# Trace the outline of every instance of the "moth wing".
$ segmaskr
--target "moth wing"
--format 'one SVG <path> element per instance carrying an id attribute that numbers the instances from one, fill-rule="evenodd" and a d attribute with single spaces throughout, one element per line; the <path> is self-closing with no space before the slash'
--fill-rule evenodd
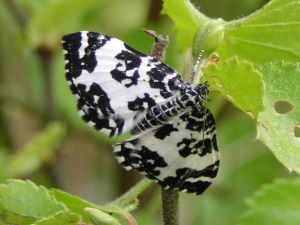
<path id="1" fill-rule="evenodd" d="M 146 109 L 163 101 L 180 91 L 183 87 L 184 83 L 179 74 L 170 67 L 152 57 L 143 54 L 133 49 L 118 39 L 92 32 L 85 31 L 67 35 L 63 37 L 62 42 L 64 52 L 66 77 L 72 92 L 76 97 L 78 110 L 82 118 L 91 126 L 106 133 L 111 136 L 118 135 L 127 131 L 134 125 L 138 114 L 142 112 Z"/>
<path id="2" fill-rule="evenodd" d="M 135 138 L 123 142 L 114 146 L 114 150 L 117 160 L 128 170 L 136 170 L 144 174 L 149 178 L 154 180 L 164 188 L 176 188 L 184 192 L 200 194 L 209 186 L 217 174 L 219 165 L 219 156 L 216 138 L 216 133 L 215 122 L 213 116 L 209 110 L 202 106 L 199 106 L 194 108 L 182 115 L 175 118 L 170 122 L 165 124 L 159 128 Z"/>

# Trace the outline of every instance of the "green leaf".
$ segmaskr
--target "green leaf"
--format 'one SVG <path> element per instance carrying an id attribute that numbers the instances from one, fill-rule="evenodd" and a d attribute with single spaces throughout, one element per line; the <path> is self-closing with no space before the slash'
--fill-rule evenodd
<path id="1" fill-rule="evenodd" d="M 57 189 L 51 189 L 53 190 L 49 191 L 58 201 L 64 203 L 71 211 L 81 215 L 84 221 L 89 221 L 89 216 L 84 209 L 88 207 L 95 208 L 101 208 L 97 206 L 78 197 L 62 191 Z"/>
<path id="2" fill-rule="evenodd" d="M 63 139 L 65 135 L 66 131 L 66 127 L 62 124 L 58 122 L 52 122 L 43 130 L 30 142 L 22 149 L 19 150 L 16 154 L 11 157 L 10 162 L 10 166 L 7 172 L 9 177 L 17 177 L 27 175 L 35 170 L 41 166 L 45 161 L 49 159 Z"/>
<path id="3" fill-rule="evenodd" d="M 299 63 L 292 65 L 288 65 L 281 62 L 276 63 L 271 63 L 264 66 L 261 71 L 264 76 L 264 80 L 266 85 L 265 110 L 259 114 L 258 121 L 258 137 L 264 144 L 268 146 L 278 159 L 282 163 L 291 171 L 295 171 L 300 174 L 300 137 L 299 133 L 300 123 L 300 76 Z"/>
<path id="4" fill-rule="evenodd" d="M 258 114 L 263 108 L 263 103 L 262 101 L 264 93 L 264 86 L 261 74 L 254 68 L 252 64 L 245 61 L 240 61 L 235 57 L 223 61 L 221 60 L 216 64 L 211 64 L 203 69 L 204 77 L 203 75 L 203 80 L 208 80 L 211 89 L 215 89 L 219 91 L 230 101 L 245 112 L 249 114 L 253 118 L 257 118 Z"/>
<path id="5" fill-rule="evenodd" d="M 37 220 L 41 219 L 48 216 L 54 215 L 61 211 L 68 210 L 64 204 L 60 203 L 52 196 L 48 193 L 47 189 L 41 186 L 37 186 L 30 181 L 8 180 L 6 184 L 0 185 L 0 212 L 13 214 L 17 216 L 24 217 L 31 217 Z"/>
<path id="6" fill-rule="evenodd" d="M 88 221 L 91 216 L 96 220 L 97 214 L 97 210 L 101 211 L 101 213 L 106 213 L 117 214 L 125 218 L 130 214 L 127 212 L 136 209 L 138 202 L 137 196 L 141 194 L 153 181 L 146 179 L 144 179 L 141 181 L 123 195 L 119 198 L 112 202 L 104 206 L 98 206 L 81 199 L 79 197 L 71 195 L 65 192 L 56 189 L 52 189 L 50 193 L 59 201 L 63 203 L 73 212 L 80 214 L 84 221 Z M 96 210 L 87 210 L 87 208 L 92 209 Z"/>
<path id="7" fill-rule="evenodd" d="M 258 11 L 249 16 L 236 21 L 232 21 L 225 25 L 225 32 L 223 45 L 217 50 L 221 57 L 228 57 L 232 55 L 237 55 L 242 58 L 247 59 L 255 63 L 262 64 L 273 61 L 283 60 L 293 62 L 299 60 L 300 56 L 300 45 L 298 40 L 300 40 L 300 4 L 299 0 L 273 0 Z"/>
<path id="8" fill-rule="evenodd" d="M 83 200 L 77 197 L 56 189 L 51 190 L 51 193 L 55 196 L 57 200 L 64 203 L 72 212 L 76 212 L 82 216 L 83 220 L 88 221 L 89 218 L 92 218 L 92 220 L 100 221 L 101 215 L 104 216 L 103 221 L 105 218 L 113 224 L 117 221 L 111 218 L 105 217 L 105 213 L 116 214 L 124 218 L 131 217 L 128 211 L 135 210 L 138 204 L 138 200 L 137 197 L 153 182 L 148 179 L 143 179 L 137 184 L 129 190 L 123 195 L 114 201 L 104 206 L 98 206 Z M 97 213 L 100 209 L 101 212 Z"/>
<path id="9" fill-rule="evenodd" d="M 202 27 L 209 20 L 206 16 L 202 14 L 193 6 L 189 0 L 164 0 L 164 3 L 162 13 L 167 15 L 171 17 L 175 24 L 175 30 L 178 36 L 177 42 L 178 41 L 179 48 L 182 52 L 187 48 L 192 45 L 193 37 L 196 31 Z"/>
<path id="10" fill-rule="evenodd" d="M 272 185 L 265 186 L 251 198 L 247 199 L 247 204 L 249 207 L 249 209 L 241 219 L 239 224 L 244 225 L 261 225 L 280 224 L 289 225 L 300 224 L 300 206 L 299 202 L 300 190 L 300 182 L 299 178 L 294 180 L 281 180 Z"/>
<path id="11" fill-rule="evenodd" d="M 80 224 L 80 220 L 79 216 L 67 210 L 66 211 L 62 211 L 57 213 L 54 215 L 40 220 L 32 224 L 33 225 L 76 225 Z"/>
<path id="12" fill-rule="evenodd" d="M 137 197 L 153 182 L 148 179 L 143 179 L 137 184 L 123 195 L 114 201 L 104 206 L 98 206 L 91 203 L 85 201 L 77 197 L 56 189 L 51 190 L 51 193 L 55 196 L 57 200 L 64 203 L 71 211 L 80 214 L 84 221 L 89 221 L 90 218 L 95 224 L 119 224 L 118 220 L 110 215 L 116 214 L 127 220 L 127 219 L 131 220 L 132 218 L 128 211 L 135 210 L 138 204 L 138 200 Z"/>

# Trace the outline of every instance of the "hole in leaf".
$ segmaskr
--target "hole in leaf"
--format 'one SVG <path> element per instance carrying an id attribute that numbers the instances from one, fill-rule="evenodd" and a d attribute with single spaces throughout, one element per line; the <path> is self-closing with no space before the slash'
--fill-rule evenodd
<path id="1" fill-rule="evenodd" d="M 294 134 L 296 138 L 300 138 L 300 125 L 296 125 L 294 128 Z"/>
<path id="2" fill-rule="evenodd" d="M 274 105 L 274 108 L 277 113 L 283 114 L 290 113 L 288 112 L 292 111 L 293 107 L 293 105 L 286 101 L 280 100 L 281 101 L 276 101 Z"/>

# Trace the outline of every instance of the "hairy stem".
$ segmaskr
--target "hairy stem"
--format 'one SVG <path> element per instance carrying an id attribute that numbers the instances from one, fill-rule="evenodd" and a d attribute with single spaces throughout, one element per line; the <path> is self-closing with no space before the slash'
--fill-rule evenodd
<path id="1" fill-rule="evenodd" d="M 179 223 L 179 194 L 178 190 L 174 189 L 170 189 L 166 190 L 167 189 L 162 189 L 162 198 L 163 210 L 163 214 L 164 224 L 167 225 L 178 225 Z"/>

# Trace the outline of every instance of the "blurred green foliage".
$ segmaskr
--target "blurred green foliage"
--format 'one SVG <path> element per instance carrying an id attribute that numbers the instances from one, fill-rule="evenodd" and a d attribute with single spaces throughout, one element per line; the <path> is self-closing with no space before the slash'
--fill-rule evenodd
<path id="1" fill-rule="evenodd" d="M 12 208 L 19 204 L 11 199 L 3 200 L 3 196 L 15 193 L 28 193 L 27 202 L 41 198 L 43 202 L 33 202 L 35 206 L 42 203 L 59 212 L 52 221 L 60 221 L 67 217 L 74 221 L 80 221 L 77 212 L 85 218 L 89 216 L 97 221 L 99 212 L 93 210 L 77 211 L 72 206 L 98 208 L 93 204 L 102 205 L 111 201 L 134 185 L 141 178 L 136 173 L 124 171 L 115 161 L 110 145 L 127 137 L 110 139 L 86 126 L 77 115 L 75 101 L 64 78 L 64 67 L 60 39 L 65 34 L 81 30 L 95 31 L 117 37 L 146 54 L 154 41 L 140 30 L 144 27 L 170 36 L 170 46 L 167 51 L 167 63 L 181 73 L 183 66 L 183 52 L 192 45 L 195 32 L 203 27 L 210 17 L 224 19 L 224 40 L 214 47 L 220 58 L 219 62 L 205 68 L 204 79 L 209 81 L 212 90 L 208 104 L 216 118 L 218 133 L 218 143 L 221 155 L 220 171 L 214 184 L 201 196 L 182 195 L 180 203 L 181 224 L 230 225 L 238 223 L 245 224 L 269 224 L 288 220 L 298 221 L 299 208 L 293 205 L 299 194 L 299 182 L 287 169 L 299 172 L 299 112 L 299 94 L 300 90 L 298 65 L 285 65 L 299 60 L 300 3 L 296 0 L 274 0 L 273 4 L 248 17 L 243 18 L 263 6 L 267 0 L 241 0 L 191 1 L 195 6 L 184 0 L 166 0 L 163 11 L 165 15 L 160 14 L 162 1 L 132 0 L 125 1 L 109 0 L 92 0 L 88 1 L 72 0 L 0 0 L 0 121 L 0 180 L 2 184 L 9 178 L 27 178 L 46 187 L 54 187 L 79 196 L 95 204 L 86 202 L 76 197 L 57 190 L 50 191 L 29 182 L 10 181 L 0 186 L 1 205 L 13 204 Z M 161 206 L 158 186 L 154 185 L 141 197 L 139 209 L 132 213 L 140 225 L 161 224 L 160 212 Z M 29 225 L 33 220 L 47 215 L 33 214 L 27 219 L 6 213 L 7 221 Z M 293 113 L 284 115 L 277 113 L 274 104 L 279 100 L 291 103 Z M 278 206 L 282 212 L 271 220 L 263 216 Z M 256 139 L 256 128 L 260 138 L 272 151 Z M 29 205 L 19 205 L 21 210 L 28 210 Z M 269 63 L 277 60 L 285 60 L 280 63 Z"/>

